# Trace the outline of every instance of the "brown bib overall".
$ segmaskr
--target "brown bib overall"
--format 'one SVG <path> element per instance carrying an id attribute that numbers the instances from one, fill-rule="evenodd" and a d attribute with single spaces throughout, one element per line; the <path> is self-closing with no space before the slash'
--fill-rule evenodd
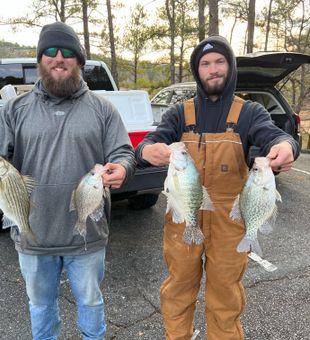
<path id="1" fill-rule="evenodd" d="M 201 136 L 190 131 L 183 133 L 182 139 L 195 162 L 205 186 L 215 207 L 215 211 L 200 211 L 200 221 L 205 240 L 203 244 L 190 246 L 184 243 L 182 239 L 185 224 L 176 224 L 172 222 L 171 215 L 167 214 L 165 218 L 164 239 L 164 255 L 168 270 L 170 275 L 161 286 L 161 309 L 165 324 L 166 334 L 166 339 L 173 340 L 190 340 L 193 333 L 194 312 L 203 272 L 203 262 L 206 273 L 205 301 L 206 305 L 205 309 L 207 325 L 207 340 L 237 340 L 244 339 L 242 328 L 240 324 L 240 316 L 245 306 L 245 296 L 241 280 L 245 270 L 247 261 L 247 253 L 237 253 L 236 248 L 245 233 L 244 225 L 232 221 L 229 216 L 234 200 L 241 190 L 248 176 L 248 167 L 245 160 L 242 144 L 239 135 L 233 131 L 233 125 L 237 123 L 243 102 L 241 98 L 235 97 L 227 119 L 227 130 L 223 133 L 206 133 Z M 196 125 L 194 102 L 190 100 L 184 103 L 185 124 L 189 127 Z"/>

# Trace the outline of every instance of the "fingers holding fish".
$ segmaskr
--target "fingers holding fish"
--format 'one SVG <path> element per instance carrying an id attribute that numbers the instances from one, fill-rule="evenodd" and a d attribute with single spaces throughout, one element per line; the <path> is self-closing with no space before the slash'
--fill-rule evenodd
<path id="1" fill-rule="evenodd" d="M 285 141 L 271 147 L 270 151 L 266 157 L 270 162 L 270 166 L 273 171 L 278 172 L 288 171 L 290 170 L 292 166 L 294 161 L 294 157 L 292 147 L 290 143 L 286 141 Z"/>
<path id="2" fill-rule="evenodd" d="M 112 163 L 106 163 L 104 167 L 103 166 L 103 171 L 101 175 L 103 181 L 103 185 L 110 188 L 119 188 L 123 183 L 126 177 L 126 171 L 125 167 L 120 164 Z"/>
<path id="3" fill-rule="evenodd" d="M 169 164 L 171 152 L 169 146 L 163 143 L 156 143 L 154 144 L 149 144 L 144 146 L 142 150 L 142 156 L 144 160 L 155 166 L 165 166 Z"/>

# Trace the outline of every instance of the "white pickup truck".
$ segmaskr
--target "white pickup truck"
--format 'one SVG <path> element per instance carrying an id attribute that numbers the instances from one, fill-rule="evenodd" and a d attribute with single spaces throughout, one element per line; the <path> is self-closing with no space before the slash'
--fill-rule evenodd
<path id="1" fill-rule="evenodd" d="M 107 66 L 104 62 L 100 61 L 87 60 L 82 72 L 83 77 L 90 89 L 113 103 L 120 113 L 128 132 L 128 133 L 134 148 L 139 143 L 148 132 L 155 129 L 153 122 L 153 115 L 150 102 L 146 91 L 135 90 L 129 91 L 119 91 Z M 158 167 L 146 167 L 148 168 L 137 169 L 134 178 L 121 188 L 116 190 L 112 190 L 112 200 L 128 199 L 130 207 L 134 209 L 142 209 L 151 207 L 157 202 L 158 196 L 162 189 L 167 169 Z M 37 79 L 36 58 L 8 58 L 6 59 L 0 59 L 0 89 L 9 84 L 13 86 L 18 95 L 30 90 Z M 1 107 L 5 98 L 0 98 L 0 107 Z"/>

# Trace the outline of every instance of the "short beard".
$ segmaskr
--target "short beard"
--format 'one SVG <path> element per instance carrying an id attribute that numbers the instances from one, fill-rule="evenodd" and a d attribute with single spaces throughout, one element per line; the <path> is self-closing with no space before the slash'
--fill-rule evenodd
<path id="1" fill-rule="evenodd" d="M 79 89 L 80 85 L 80 67 L 76 66 L 72 71 L 71 77 L 64 79 L 60 79 L 56 80 L 51 76 L 49 72 L 43 64 L 39 62 L 39 75 L 41 76 L 42 82 L 46 90 L 51 94 L 56 97 L 63 98 L 69 97 Z"/>
<path id="2" fill-rule="evenodd" d="M 225 84 L 218 85 L 216 86 L 210 87 L 205 84 L 204 83 L 204 88 L 207 94 L 210 95 L 218 95 L 218 96 L 222 94 L 225 87 Z"/>

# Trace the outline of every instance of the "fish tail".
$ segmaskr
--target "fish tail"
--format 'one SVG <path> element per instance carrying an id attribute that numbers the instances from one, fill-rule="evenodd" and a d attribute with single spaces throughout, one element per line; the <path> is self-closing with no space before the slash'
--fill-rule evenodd
<path id="1" fill-rule="evenodd" d="M 187 244 L 191 245 L 193 243 L 198 245 L 202 243 L 203 243 L 205 237 L 204 236 L 200 228 L 190 225 L 188 226 L 186 226 L 183 235 L 183 241 Z"/>
<path id="2" fill-rule="evenodd" d="M 84 250 L 87 251 L 87 247 L 86 234 L 86 222 L 84 221 L 77 221 L 74 227 L 73 234 L 74 235 L 79 235 L 83 237 L 84 241 Z"/>
<path id="3" fill-rule="evenodd" d="M 262 255 L 262 251 L 257 239 L 250 238 L 246 236 L 240 241 L 240 242 L 237 247 L 237 252 L 254 252 L 260 256 Z"/>
<path id="4" fill-rule="evenodd" d="M 83 237 L 87 236 L 86 235 L 86 222 L 82 221 L 77 221 L 74 227 L 73 234 L 75 235 L 79 235 Z"/>

